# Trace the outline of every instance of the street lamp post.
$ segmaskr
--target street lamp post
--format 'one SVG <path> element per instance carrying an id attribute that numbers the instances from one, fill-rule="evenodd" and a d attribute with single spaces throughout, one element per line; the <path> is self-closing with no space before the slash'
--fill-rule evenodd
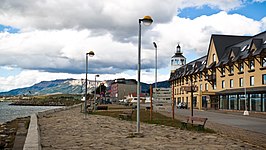
<path id="1" fill-rule="evenodd" d="M 86 53 L 86 69 L 84 70 L 86 70 L 85 85 L 85 96 L 84 109 L 84 113 L 87 113 L 87 81 L 88 67 L 88 54 L 91 58 L 92 57 L 95 55 L 93 51 L 88 52 L 90 53 Z"/>
<path id="2" fill-rule="evenodd" d="M 153 43 L 155 50 L 155 97 L 157 101 L 157 45 L 154 41 Z"/>
<path id="3" fill-rule="evenodd" d="M 94 112 L 96 109 L 96 77 L 99 77 L 98 73 L 96 76 L 95 74 L 95 85 L 94 98 Z"/>
<path id="4" fill-rule="evenodd" d="M 151 25 L 153 21 L 151 17 L 149 16 L 145 16 L 141 19 L 139 19 L 139 27 L 138 48 L 138 75 L 137 92 L 137 133 L 141 132 L 140 131 L 140 81 L 141 59 L 141 23 L 142 21 L 144 25 L 147 26 Z"/>

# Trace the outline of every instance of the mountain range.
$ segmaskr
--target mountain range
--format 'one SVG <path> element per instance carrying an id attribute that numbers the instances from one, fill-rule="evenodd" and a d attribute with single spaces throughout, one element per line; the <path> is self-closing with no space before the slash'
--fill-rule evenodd
<path id="1" fill-rule="evenodd" d="M 47 81 L 43 81 L 33 85 L 29 87 L 15 89 L 5 92 L 0 92 L 0 96 L 9 96 L 28 95 L 38 95 L 57 94 L 81 94 L 85 92 L 84 83 L 85 82 L 79 79 L 56 79 L 58 80 Z M 151 84 L 143 83 L 141 81 L 141 89 L 143 93 L 148 93 Z M 170 86 L 169 82 L 167 81 L 157 82 L 157 87 L 160 88 L 169 88 Z M 94 91 L 94 85 L 89 84 L 88 87 L 88 92 L 90 92 Z M 113 81 L 114 80 L 108 80 L 106 82 L 110 89 L 110 86 Z M 88 83 L 95 83 L 92 81 Z M 154 82 L 152 85 L 153 85 L 154 88 Z"/>

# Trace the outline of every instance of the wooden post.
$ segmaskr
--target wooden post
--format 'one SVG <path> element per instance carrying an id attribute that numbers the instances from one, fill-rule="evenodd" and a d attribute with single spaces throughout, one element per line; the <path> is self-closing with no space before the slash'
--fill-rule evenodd
<path id="1" fill-rule="evenodd" d="M 172 84 L 172 118 L 174 121 L 174 82 L 173 80 L 171 86 Z"/>
<path id="2" fill-rule="evenodd" d="M 152 116 L 153 106 L 152 102 L 153 94 L 153 88 L 151 84 L 150 87 L 150 120 L 152 120 Z"/>

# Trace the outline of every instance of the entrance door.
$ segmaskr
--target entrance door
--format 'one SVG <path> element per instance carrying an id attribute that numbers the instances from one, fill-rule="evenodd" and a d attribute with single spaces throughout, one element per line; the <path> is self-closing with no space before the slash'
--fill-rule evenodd
<path id="1" fill-rule="evenodd" d="M 207 101 L 206 96 L 202 96 L 202 107 L 206 109 L 207 107 Z"/>

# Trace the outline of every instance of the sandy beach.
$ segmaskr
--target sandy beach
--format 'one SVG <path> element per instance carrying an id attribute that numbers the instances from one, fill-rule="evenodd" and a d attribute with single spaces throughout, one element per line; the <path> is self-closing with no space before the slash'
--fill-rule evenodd
<path id="1" fill-rule="evenodd" d="M 133 134 L 136 130 L 136 123 L 132 121 L 127 121 L 105 116 L 93 115 L 88 115 L 85 118 L 84 114 L 80 113 L 80 108 L 79 107 L 51 114 L 39 118 L 39 122 L 41 133 L 41 145 L 44 150 L 65 149 L 65 150 L 70 149 L 82 150 L 91 149 L 109 149 L 114 150 L 121 149 L 164 149 L 162 150 L 169 149 L 257 149 L 259 148 L 236 139 L 226 138 L 226 136 L 217 134 L 201 133 L 177 129 L 172 127 L 163 126 L 141 123 L 141 128 L 142 136 L 133 136 Z"/>

